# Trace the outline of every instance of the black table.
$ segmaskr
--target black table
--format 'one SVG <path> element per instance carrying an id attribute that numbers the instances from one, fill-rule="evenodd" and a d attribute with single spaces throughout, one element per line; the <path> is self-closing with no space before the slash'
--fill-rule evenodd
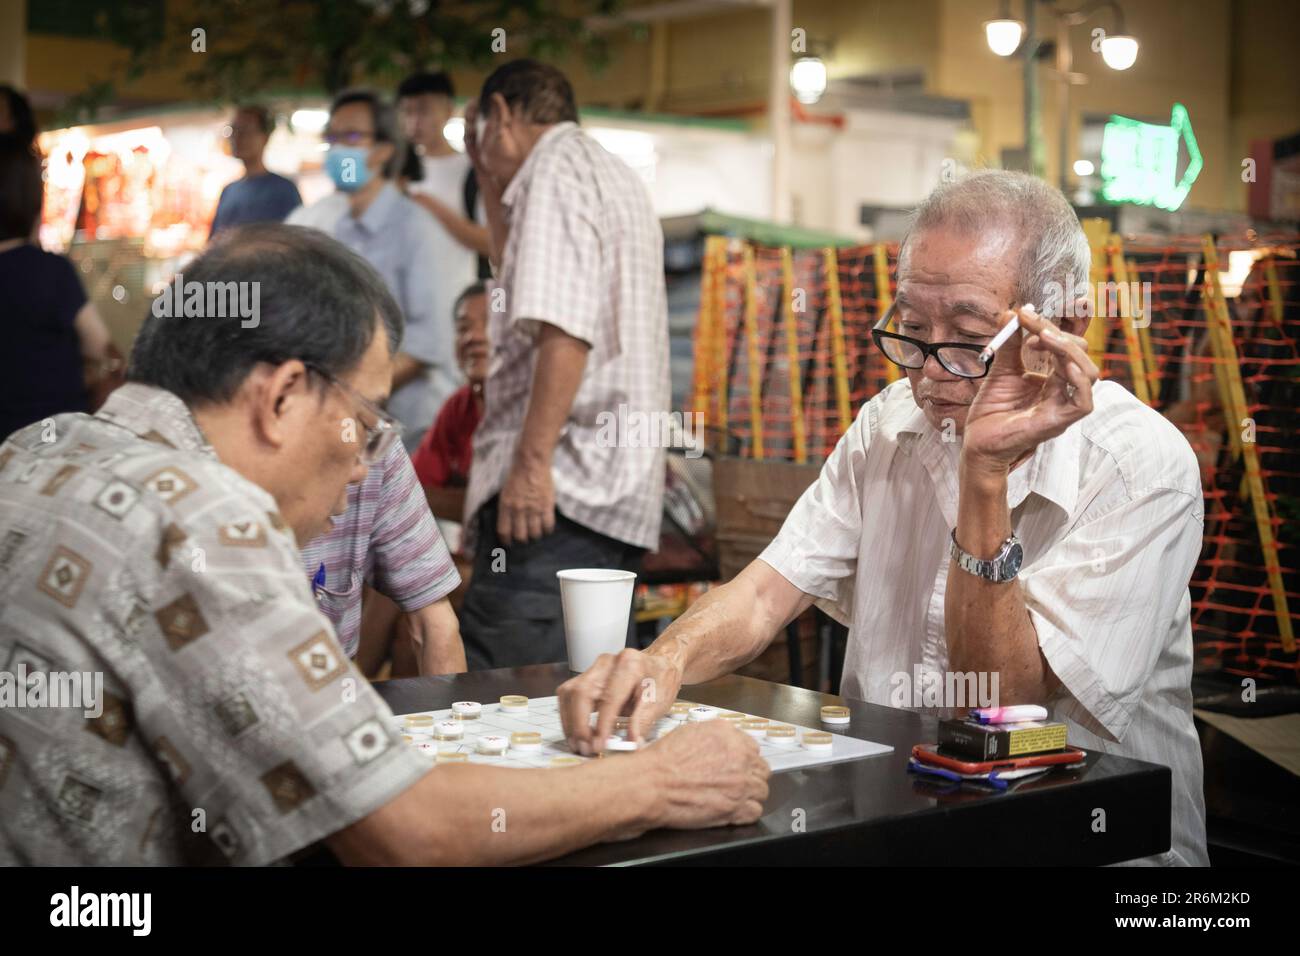
<path id="1" fill-rule="evenodd" d="M 718 865 L 1097 865 L 1165 852 L 1170 846 L 1171 772 L 1167 767 L 1109 755 L 1091 753 L 1084 767 L 1073 770 L 1058 769 L 1003 793 L 932 783 L 905 770 L 912 745 L 937 740 L 937 717 L 855 701 L 842 701 L 852 709 L 852 723 L 841 732 L 894 746 L 891 754 L 772 775 L 764 816 L 755 825 L 694 831 L 656 830 L 632 841 L 590 847 L 561 858 L 558 863 L 580 865 L 693 864 Z M 446 708 L 455 700 L 495 701 L 503 694 L 549 697 L 570 674 L 565 664 L 554 664 L 382 682 L 374 686 L 396 714 Z M 841 700 L 811 691 L 734 675 L 681 689 L 681 698 L 812 727 L 819 726 L 820 706 Z M 1104 831 L 1096 832 L 1097 811 L 1104 811 Z"/>

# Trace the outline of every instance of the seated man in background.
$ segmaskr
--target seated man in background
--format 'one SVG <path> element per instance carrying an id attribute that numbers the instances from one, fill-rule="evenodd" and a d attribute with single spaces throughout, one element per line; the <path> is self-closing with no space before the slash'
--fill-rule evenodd
<path id="1" fill-rule="evenodd" d="M 1000 704 L 1041 703 L 1066 724 L 1072 745 L 1168 765 L 1173 777 L 1171 851 L 1143 863 L 1207 864 L 1201 753 L 1191 714 L 1192 646 L 1188 581 L 1202 548 L 1203 500 L 1196 458 L 1178 429 L 1116 382 L 1102 381 L 1081 337 L 1091 316 L 1089 301 L 1060 291 L 1087 288 L 1091 252 L 1074 212 L 1059 191 L 1025 174 L 987 170 L 939 187 L 920 206 L 900 252 L 894 334 L 883 319 L 877 330 L 879 347 L 907 374 L 867 402 L 771 545 L 736 578 L 702 597 L 646 651 L 607 656 L 559 690 L 565 729 L 578 749 L 599 749 L 619 713 L 630 712 L 633 734 L 670 705 L 680 684 L 708 681 L 747 663 L 814 601 L 850 628 L 842 682 L 844 696 L 890 706 L 902 679 L 907 700 L 921 700 L 924 681 L 952 687 L 948 673 L 999 675 Z M 1050 375 L 1025 371 L 1019 332 L 988 363 L 980 353 L 1016 308 L 1028 354 L 1053 359 Z M 1051 322 L 1032 311 L 1054 301 Z M 642 694 L 643 680 L 654 681 L 653 700 Z M 601 712 L 594 729 L 587 724 L 592 708 Z"/>
<path id="2" fill-rule="evenodd" d="M 455 304 L 457 364 L 468 382 L 449 397 L 412 457 L 412 463 L 440 529 L 451 543 L 452 557 L 462 582 L 449 597 L 450 605 L 459 612 L 472 572 L 472 564 L 461 548 L 466 490 L 472 457 L 473 434 L 483 414 L 484 402 L 483 392 L 490 355 L 487 336 L 487 294 L 484 282 L 475 282 L 463 292 Z M 429 673 L 426 665 L 422 664 L 422 673 Z"/>
<path id="3" fill-rule="evenodd" d="M 487 336 L 487 297 L 485 283 L 477 282 L 462 291 L 455 304 L 456 355 L 458 365 L 467 382 L 447 399 L 431 429 L 426 433 L 412 457 L 412 465 L 421 484 L 425 488 L 431 508 L 437 517 L 458 522 L 462 520 L 464 493 L 472 459 L 472 438 L 483 412 L 483 389 L 490 355 Z"/>
<path id="4" fill-rule="evenodd" d="M 323 840 L 345 863 L 484 864 L 533 861 L 660 826 L 699 827 L 755 821 L 767 794 L 768 767 L 750 738 L 720 722 L 685 729 L 622 761 L 596 761 L 562 772 L 465 765 L 436 767 L 400 740 L 391 711 L 346 659 L 303 574 L 295 542 L 309 540 L 345 508 L 346 488 L 383 457 L 396 434 L 368 411 L 387 397 L 403 317 L 377 274 L 336 242 L 313 231 L 267 224 L 243 228 L 235 241 L 218 243 L 185 268 L 188 283 L 258 283 L 259 322 L 231 329 L 239 317 L 146 318 L 131 357 L 129 380 L 96 416 L 60 415 L 50 442 L 40 424 L 18 432 L 0 447 L 0 657 L 9 673 L 40 673 L 55 687 L 69 674 L 85 675 L 82 701 L 0 708 L 0 865 L 267 864 Z M 509 816 L 507 833 L 491 825 L 502 811 Z"/>

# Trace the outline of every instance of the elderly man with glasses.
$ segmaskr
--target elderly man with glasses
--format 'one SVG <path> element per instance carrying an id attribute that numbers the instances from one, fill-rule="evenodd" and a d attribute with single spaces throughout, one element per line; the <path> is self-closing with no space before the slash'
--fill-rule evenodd
<path id="1" fill-rule="evenodd" d="M 1188 582 L 1202 547 L 1203 501 L 1196 456 L 1179 430 L 1117 383 L 1101 380 L 1082 337 L 1090 317 L 1087 298 L 1074 298 L 1089 276 L 1090 250 L 1075 215 L 1060 192 L 1024 174 L 988 170 L 940 187 L 920 205 L 900 253 L 896 306 L 873 333 L 879 348 L 907 374 L 867 402 L 770 546 L 738 576 L 699 601 L 644 653 L 630 649 L 604 659 L 560 688 L 565 729 L 578 749 L 598 750 L 619 714 L 630 713 L 634 736 L 675 699 L 677 688 L 726 674 L 757 656 L 788 623 L 815 602 L 850 627 L 842 685 L 844 696 L 897 707 L 924 700 L 921 685 L 953 687 L 949 674 L 998 676 L 998 704 L 1036 703 L 1067 724 L 1072 745 L 1167 764 L 1172 770 L 1171 850 L 1144 863 L 1207 864 L 1201 755 L 1191 713 L 1192 647 Z M 1021 328 L 990 357 L 983 350 L 1013 318 Z M 1071 821 L 1087 839 L 1089 820 Z"/>

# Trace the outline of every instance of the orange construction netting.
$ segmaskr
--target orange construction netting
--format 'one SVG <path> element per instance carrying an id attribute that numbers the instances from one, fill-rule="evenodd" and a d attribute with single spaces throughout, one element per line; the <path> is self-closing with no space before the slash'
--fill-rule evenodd
<path id="1" fill-rule="evenodd" d="M 1205 546 L 1191 581 L 1192 621 L 1198 667 L 1269 680 L 1300 682 L 1292 614 L 1300 605 L 1300 334 L 1300 245 L 1294 236 L 1271 240 L 1254 234 L 1233 238 L 1190 237 L 1147 242 L 1119 238 L 1098 219 L 1084 224 L 1094 251 L 1091 290 L 1109 305 L 1092 318 L 1087 338 L 1102 375 L 1124 385 L 1182 429 L 1199 460 L 1205 500 Z M 817 461 L 826 457 L 862 405 L 899 374 L 871 342 L 870 330 L 892 301 L 897 255 L 896 243 L 833 249 L 789 249 L 712 236 L 706 242 L 690 410 L 703 413 L 711 447 L 720 453 L 781 461 Z M 1252 264 L 1243 282 L 1238 271 L 1243 253 Z"/>

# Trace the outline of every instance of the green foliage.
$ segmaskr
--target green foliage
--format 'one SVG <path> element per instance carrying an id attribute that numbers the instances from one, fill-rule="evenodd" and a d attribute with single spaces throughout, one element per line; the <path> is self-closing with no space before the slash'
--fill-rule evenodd
<path id="1" fill-rule="evenodd" d="M 574 52 L 597 70 L 609 61 L 607 36 L 588 27 L 586 17 L 615 13 L 621 0 L 577 0 L 562 4 L 540 0 L 468 0 L 452 3 L 435 0 L 191 0 L 186 4 L 168 4 L 169 16 L 161 30 L 155 17 L 97 16 L 98 34 L 124 48 L 128 58 L 117 76 L 96 80 L 66 105 L 62 119 L 68 122 L 87 122 L 116 97 L 121 86 L 153 72 L 181 69 L 191 100 L 236 101 L 287 89 L 333 93 L 362 81 L 390 85 L 412 70 L 422 68 L 486 67 L 525 55 L 549 60 Z M 206 52 L 193 52 L 193 30 L 205 31 Z M 505 53 L 492 50 L 495 30 L 505 30 Z"/>

